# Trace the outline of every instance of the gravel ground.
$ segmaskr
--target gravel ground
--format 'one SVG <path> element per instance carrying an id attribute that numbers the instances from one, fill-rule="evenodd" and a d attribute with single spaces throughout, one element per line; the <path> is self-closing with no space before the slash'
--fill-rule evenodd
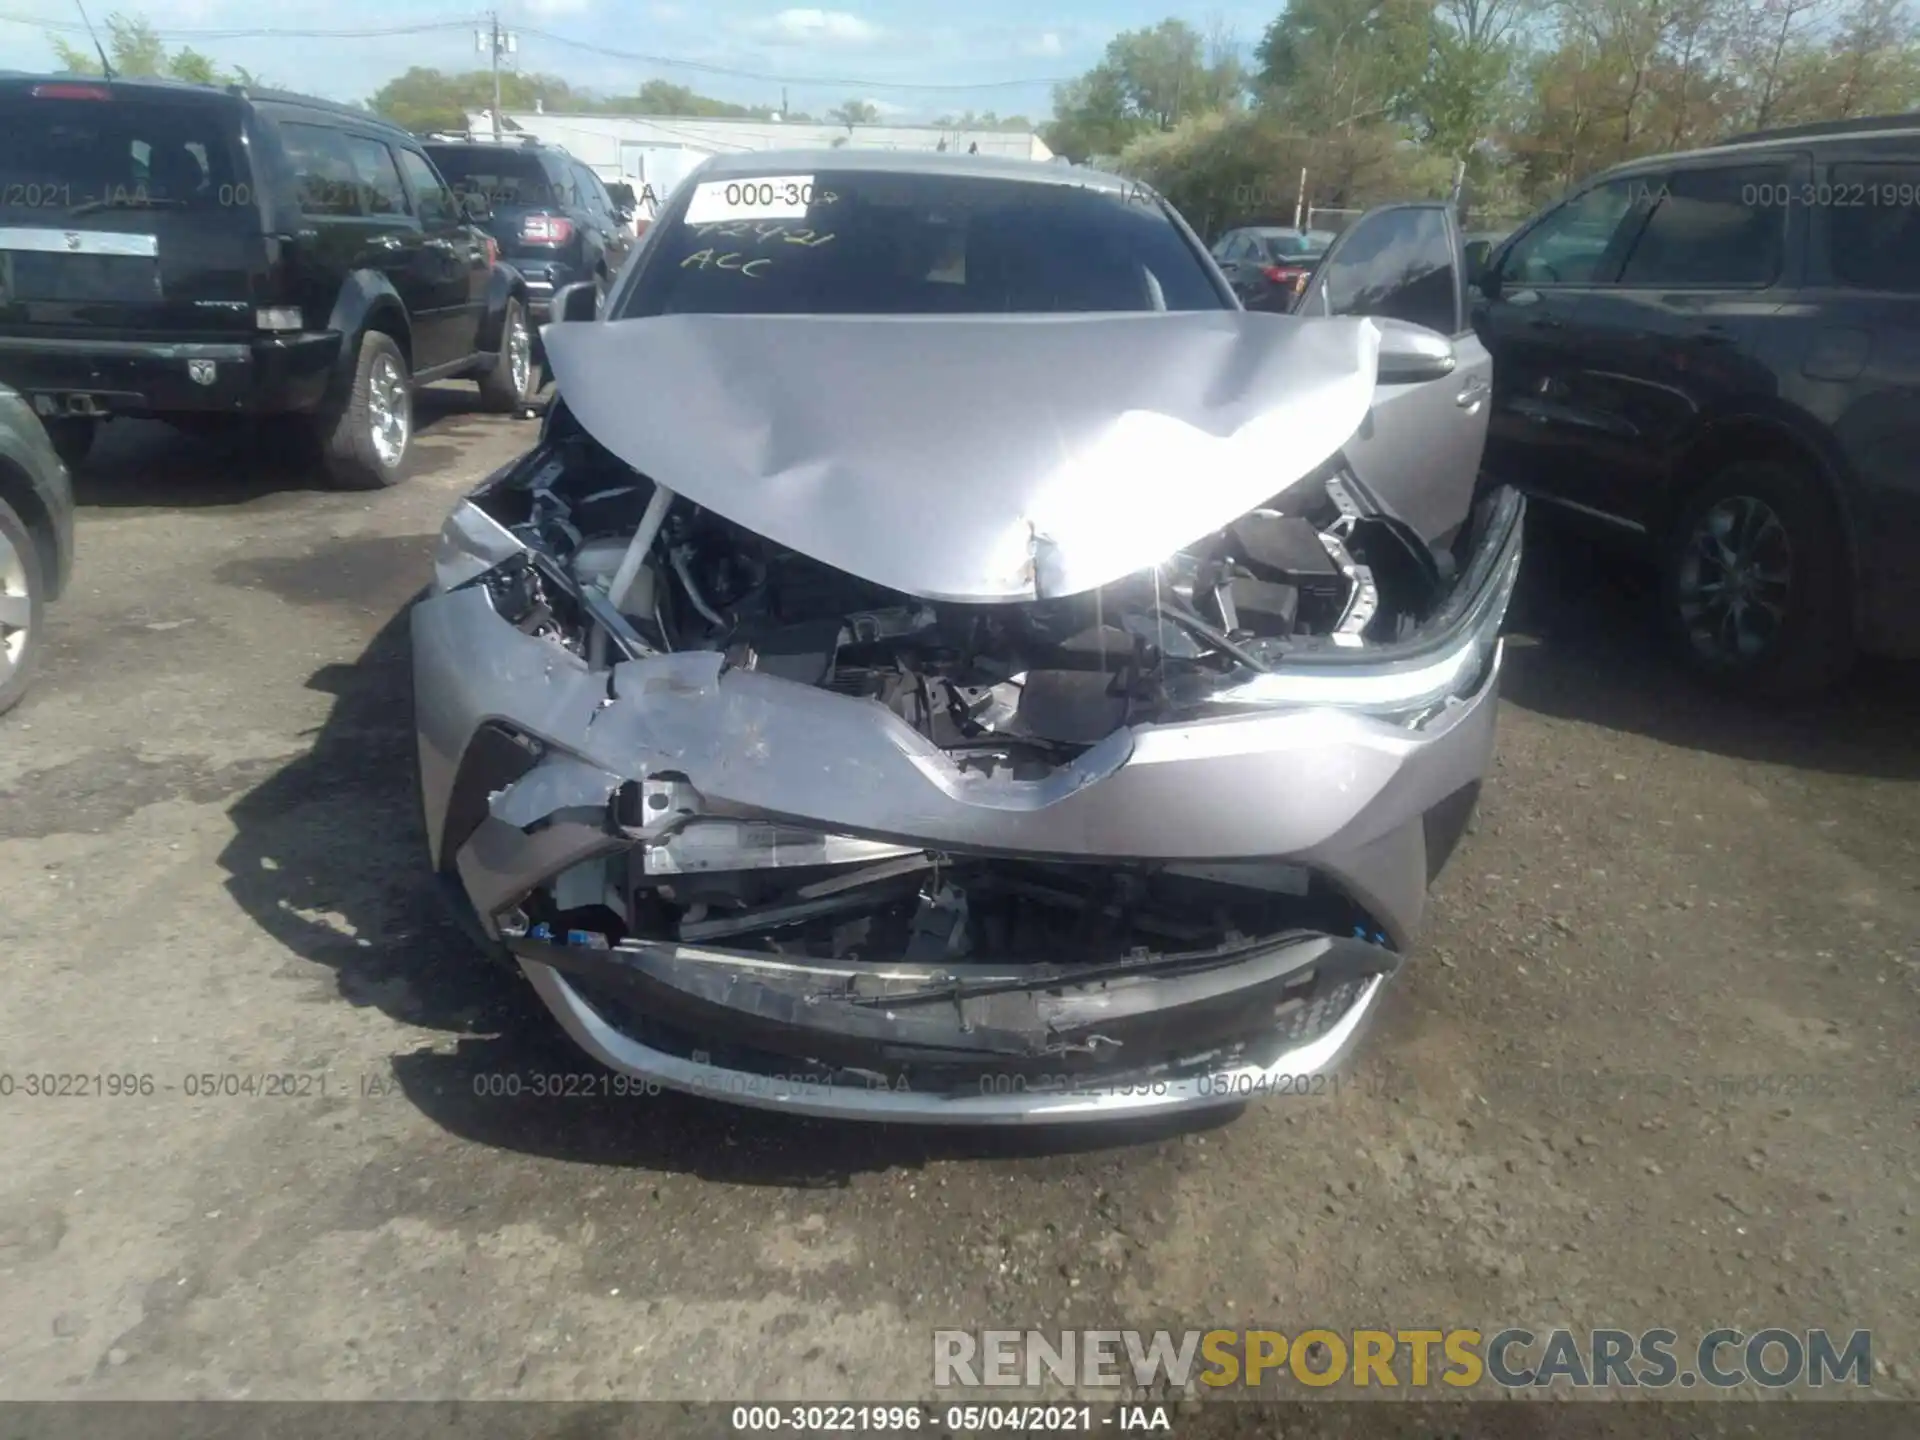
<path id="1" fill-rule="evenodd" d="M 529 441 L 530 424 L 476 414 L 466 386 L 430 395 L 417 479 L 377 497 L 320 493 L 281 468 L 270 443 L 207 449 L 158 427 L 117 426 L 80 479 L 79 572 L 37 692 L 0 730 L 0 1068 L 17 1082 L 0 1109 L 0 1395 L 10 1398 L 895 1398 L 928 1393 L 933 1327 L 1462 1325 L 1871 1328 L 1879 1394 L 1917 1393 L 1916 960 L 1920 960 L 1920 686 L 1913 666 L 1873 665 L 1830 701 L 1794 712 L 1752 711 L 1701 697 L 1649 653 L 1648 586 L 1578 540 L 1536 526 L 1510 644 L 1497 759 L 1475 827 L 1438 886 L 1429 927 L 1350 1084 L 1336 1097 L 1260 1106 L 1196 1130 L 1038 1137 L 883 1131 L 789 1121 L 693 1100 L 482 1099 L 475 1077 L 587 1068 L 516 979 L 478 967 L 427 891 L 413 783 L 404 608 L 426 578 L 432 535 L 458 493 Z M 21 1076 L 56 1073 L 151 1075 L 151 1095 L 25 1096 Z M 296 1094 L 189 1094 L 201 1077 L 294 1075 Z"/>

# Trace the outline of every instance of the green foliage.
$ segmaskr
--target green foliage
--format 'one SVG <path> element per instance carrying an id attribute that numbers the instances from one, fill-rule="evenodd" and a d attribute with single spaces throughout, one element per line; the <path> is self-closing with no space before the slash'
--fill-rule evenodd
<path id="1" fill-rule="evenodd" d="M 661 80 L 647 80 L 632 95 L 606 96 L 576 87 L 558 76 L 540 73 L 501 72 L 500 81 L 501 105 L 507 111 L 529 111 L 539 105 L 549 112 L 766 118 L 773 111 L 710 99 L 685 87 Z M 450 73 L 427 67 L 413 67 L 375 92 L 368 102 L 372 110 L 415 132 L 464 128 L 467 114 L 493 106 L 493 76 L 490 69 Z"/>
<path id="2" fill-rule="evenodd" d="M 130 78 L 166 78 L 211 85 L 262 83 L 243 68 L 223 69 L 209 58 L 185 46 L 170 55 L 151 23 L 143 18 L 114 13 L 105 18 L 101 38 L 115 74 Z M 48 38 L 63 72 L 96 76 L 103 73 L 97 51 L 89 40 L 77 44 L 56 36 Z"/>
<path id="3" fill-rule="evenodd" d="M 957 117 L 950 113 L 943 115 L 933 122 L 937 126 L 950 129 L 971 130 L 1032 132 L 1035 128 L 1034 123 L 1024 115 L 1001 117 L 992 111 L 977 113 L 968 109 Z"/>
<path id="4" fill-rule="evenodd" d="M 1178 21 L 1118 36 L 1097 66 L 1055 90 L 1055 116 L 1042 133 L 1055 150 L 1077 160 L 1103 156 L 1169 195 L 1198 225 L 1291 220 L 1301 167 L 1307 169 L 1309 204 L 1342 207 L 1451 191 L 1457 167 L 1463 170 L 1464 195 L 1489 223 L 1518 218 L 1586 175 L 1621 160 L 1705 144 L 1743 130 L 1920 108 L 1920 38 L 1907 0 L 1288 0 L 1252 49 L 1251 106 L 1236 92 L 1197 108 L 1168 100 L 1169 75 L 1192 76 L 1198 63 L 1197 36 Z M 1252 216 L 1234 197 L 1261 199 Z"/>
<path id="5" fill-rule="evenodd" d="M 1171 18 L 1154 27 L 1121 33 L 1109 43 L 1101 63 L 1082 77 L 1054 90 L 1055 118 L 1041 133 L 1052 150 L 1077 160 L 1120 153 L 1130 141 L 1143 134 L 1174 128 L 1182 117 L 1238 108 L 1244 102 L 1248 80 L 1231 45 L 1217 41 L 1210 56 L 1204 37 L 1183 21 Z"/>

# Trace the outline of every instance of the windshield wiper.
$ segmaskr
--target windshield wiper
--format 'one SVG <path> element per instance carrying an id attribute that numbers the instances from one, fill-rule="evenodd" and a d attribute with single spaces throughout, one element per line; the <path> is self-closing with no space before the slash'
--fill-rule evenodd
<path id="1" fill-rule="evenodd" d="M 116 197 L 84 201 L 69 208 L 68 215 L 75 216 L 107 210 L 140 210 L 158 208 L 186 208 L 188 201 L 172 198 L 154 198 L 136 199 L 132 197 Z"/>

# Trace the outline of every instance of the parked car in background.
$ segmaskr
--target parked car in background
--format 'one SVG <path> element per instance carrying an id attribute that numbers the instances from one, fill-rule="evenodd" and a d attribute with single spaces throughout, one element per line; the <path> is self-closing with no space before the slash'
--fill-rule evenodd
<path id="1" fill-rule="evenodd" d="M 1858 650 L 1920 654 L 1920 314 L 1920 120 L 1912 115 L 1805 126 L 1737 138 L 1711 148 L 1640 160 L 1605 172 L 1519 229 L 1495 254 L 1478 282 L 1474 325 L 1495 359 L 1495 396 L 1487 464 L 1493 474 L 1634 539 L 1661 567 L 1664 621 L 1680 654 L 1704 677 L 1755 693 L 1812 691 L 1843 673 Z"/>
<path id="2" fill-rule="evenodd" d="M 46 609 L 64 591 L 71 573 L 73 552 L 73 498 L 69 476 L 41 423 L 20 394 L 0 385 L 0 715 L 15 707 L 27 692 L 44 651 Z"/>
<path id="3" fill-rule="evenodd" d="M 520 969 L 576 1042 L 633 1081 L 795 1112 L 897 1121 L 1026 1123 L 1120 1118 L 1323 1089 L 1402 962 L 1429 884 L 1465 830 L 1494 741 L 1502 619 L 1520 561 L 1522 498 L 1479 488 L 1485 355 L 1461 314 L 1463 258 L 1443 206 L 1402 206 L 1364 216 L 1328 255 L 1306 297 L 1330 318 L 1284 323 L 1243 312 L 1180 217 L 1132 183 L 1082 168 L 939 154 L 831 150 L 715 156 L 693 174 L 602 308 L 587 285 L 563 291 L 545 337 L 558 388 L 538 446 L 469 495 L 441 532 L 433 593 L 412 609 L 414 704 L 430 861 L 484 948 Z"/>
<path id="4" fill-rule="evenodd" d="M 1228 231 L 1213 247 L 1213 255 L 1246 309 L 1288 312 L 1304 290 L 1309 277 L 1333 239 L 1330 234 L 1280 227 L 1246 227 Z"/>
<path id="5" fill-rule="evenodd" d="M 150 415 L 196 429 L 236 416 L 297 415 L 334 482 L 351 489 L 388 485 L 403 477 L 412 434 L 411 389 L 430 380 L 472 376 L 490 409 L 523 406 L 533 366 L 524 286 L 467 218 L 414 138 L 365 111 L 293 94 L 158 81 L 0 77 L 0 259 L 8 281 L 0 300 L 0 379 L 28 396 L 69 466 L 84 458 L 103 419 Z"/>
<path id="6" fill-rule="evenodd" d="M 426 141 L 426 149 L 451 186 L 462 195 L 480 198 L 492 214 L 486 225 L 505 258 L 527 282 L 536 324 L 546 321 L 553 292 L 575 282 L 592 282 L 604 295 L 632 245 L 635 233 L 622 219 L 605 183 L 588 167 L 562 149 L 523 135 L 492 136 L 476 132 L 458 136 L 439 134 Z"/>
<path id="7" fill-rule="evenodd" d="M 635 237 L 642 232 L 643 226 L 639 219 L 639 199 L 631 184 L 623 181 L 606 182 L 606 190 L 613 206 L 616 217 L 629 235 Z"/>

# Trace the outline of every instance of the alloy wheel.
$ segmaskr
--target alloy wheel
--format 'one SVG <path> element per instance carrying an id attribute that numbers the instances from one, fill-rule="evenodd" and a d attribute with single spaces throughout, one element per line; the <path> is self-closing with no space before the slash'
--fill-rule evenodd
<path id="1" fill-rule="evenodd" d="M 1705 658 L 1721 664 L 1744 665 L 1753 663 L 1777 641 L 1787 619 L 1793 560 L 1791 537 L 1773 508 L 1754 496 L 1727 496 L 1708 508 L 1699 518 L 1687 538 L 1676 578 L 1680 616 L 1693 649 Z"/>
<path id="2" fill-rule="evenodd" d="M 517 312 L 509 329 L 507 340 L 507 353 L 509 372 L 516 396 L 524 397 L 527 393 L 532 373 L 532 341 L 525 321 Z"/>
<path id="3" fill-rule="evenodd" d="M 406 449 L 410 425 L 410 399 L 405 378 L 398 363 L 390 355 L 380 355 L 375 358 L 369 380 L 369 418 L 372 442 L 382 464 L 390 468 L 398 464 Z"/>
<path id="4" fill-rule="evenodd" d="M 0 687 L 4 687 L 24 660 L 30 636 L 32 608 L 26 561 L 5 533 L 0 531 Z"/>

